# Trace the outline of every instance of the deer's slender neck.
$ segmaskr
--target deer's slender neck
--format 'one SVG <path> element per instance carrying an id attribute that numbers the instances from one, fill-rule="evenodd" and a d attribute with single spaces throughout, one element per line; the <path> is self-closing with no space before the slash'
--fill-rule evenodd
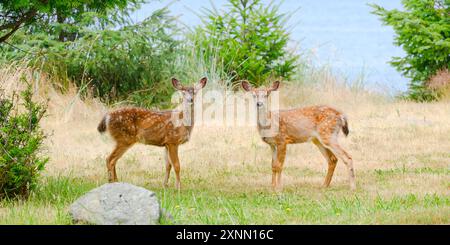
<path id="1" fill-rule="evenodd" d="M 270 128 L 271 124 L 271 111 L 264 107 L 259 107 L 261 108 L 257 108 L 257 125 L 258 129 L 265 129 Z"/>
<path id="2" fill-rule="evenodd" d="M 185 127 L 193 127 L 194 125 L 194 119 L 195 115 L 194 112 L 194 103 L 184 103 L 183 106 L 183 123 Z"/>

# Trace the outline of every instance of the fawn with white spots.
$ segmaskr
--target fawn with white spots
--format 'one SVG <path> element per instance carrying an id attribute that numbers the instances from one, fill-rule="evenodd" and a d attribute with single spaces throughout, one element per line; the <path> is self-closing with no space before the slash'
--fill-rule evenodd
<path id="1" fill-rule="evenodd" d="M 288 110 L 270 111 L 267 104 L 268 98 L 271 92 L 278 89 L 280 82 L 276 80 L 270 88 L 253 88 L 248 81 L 242 81 L 241 84 L 245 91 L 251 92 L 256 100 L 257 110 L 257 127 L 263 141 L 270 145 L 272 152 L 272 185 L 274 189 L 281 189 L 281 174 L 285 158 L 287 145 L 312 141 L 319 149 L 328 162 L 328 171 L 324 183 L 325 188 L 329 186 L 339 157 L 344 163 L 348 170 L 350 188 L 355 191 L 356 187 L 355 177 L 352 158 L 338 143 L 338 137 L 341 130 L 347 136 L 349 132 L 347 120 L 344 114 L 333 108 L 326 106 L 313 106 Z M 265 130 L 272 127 L 277 127 L 277 132 L 268 136 Z M 278 120 L 270 120 L 274 118 Z"/>
<path id="2" fill-rule="evenodd" d="M 190 137 L 194 124 L 194 104 L 195 96 L 206 84 L 208 78 L 204 77 L 195 85 L 191 87 L 185 87 L 175 78 L 172 79 L 173 86 L 183 94 L 183 110 L 177 110 L 155 111 L 135 107 L 118 109 L 105 115 L 98 126 L 98 131 L 101 133 L 108 131 L 116 143 L 116 147 L 107 158 L 107 166 L 109 182 L 118 182 L 115 166 L 120 157 L 132 146 L 136 143 L 165 147 L 166 169 L 164 184 L 167 188 L 171 169 L 173 166 L 176 176 L 176 185 L 177 189 L 181 189 L 180 176 L 180 162 L 178 156 L 178 146 L 188 141 Z"/>

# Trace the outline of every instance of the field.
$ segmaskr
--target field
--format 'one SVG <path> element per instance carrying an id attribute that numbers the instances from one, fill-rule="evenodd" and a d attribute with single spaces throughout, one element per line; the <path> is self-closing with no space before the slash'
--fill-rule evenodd
<path id="1" fill-rule="evenodd" d="M 321 187 L 327 166 L 325 160 L 315 146 L 310 143 L 289 146 L 283 174 L 284 189 L 279 194 L 271 190 L 270 148 L 261 141 L 255 128 L 251 126 L 199 126 L 195 128 L 191 140 L 180 148 L 182 191 L 177 191 L 174 186 L 174 177 L 172 173 L 169 189 L 164 189 L 162 184 L 164 172 L 163 149 L 151 146 L 136 145 L 119 160 L 117 166 L 118 180 L 141 186 L 156 192 L 164 208 L 173 216 L 173 220 L 163 219 L 162 224 L 450 224 L 450 102 L 420 103 L 408 102 L 375 93 L 349 87 L 325 78 L 322 83 L 310 84 L 292 83 L 281 88 L 282 107 L 287 108 L 317 104 L 331 105 L 344 111 L 349 119 L 350 135 L 346 138 L 342 136 L 340 142 L 353 157 L 356 172 L 357 192 L 349 191 L 345 166 L 339 161 L 330 189 Z M 41 98 L 49 98 L 49 113 L 42 125 L 50 135 L 46 143 L 46 152 L 51 156 L 42 177 L 41 185 L 27 201 L 0 201 L 0 224 L 72 224 L 67 208 L 75 199 L 95 187 L 107 182 L 105 159 L 114 146 L 112 140 L 96 131 L 97 124 L 109 108 L 93 99 L 80 100 L 74 90 L 63 95 L 48 87 L 43 87 L 38 93 Z M 14 86 L 14 74 L 2 74 L 6 85 Z"/>

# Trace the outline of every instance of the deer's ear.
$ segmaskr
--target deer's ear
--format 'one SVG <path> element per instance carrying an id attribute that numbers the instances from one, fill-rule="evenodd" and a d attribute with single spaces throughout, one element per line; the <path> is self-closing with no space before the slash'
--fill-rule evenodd
<path id="1" fill-rule="evenodd" d="M 280 82 L 281 81 L 275 81 L 272 85 L 270 89 L 271 91 L 275 91 L 279 88 Z"/>
<path id="2" fill-rule="evenodd" d="M 207 77 L 205 77 L 201 78 L 201 79 L 196 87 L 197 89 L 201 89 L 205 87 L 207 82 Z"/>
<path id="3" fill-rule="evenodd" d="M 178 90 L 183 90 L 183 86 L 181 84 L 176 78 L 172 78 L 172 83 L 175 89 L 176 88 Z"/>
<path id="4" fill-rule="evenodd" d="M 241 84 L 244 90 L 249 92 L 250 91 L 252 90 L 252 86 L 251 85 L 248 81 L 244 80 L 240 82 L 242 83 Z"/>

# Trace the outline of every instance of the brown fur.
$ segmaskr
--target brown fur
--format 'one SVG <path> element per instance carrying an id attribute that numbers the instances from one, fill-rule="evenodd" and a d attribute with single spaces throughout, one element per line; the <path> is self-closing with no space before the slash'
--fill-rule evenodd
<path id="1" fill-rule="evenodd" d="M 312 106 L 288 110 L 273 111 L 269 111 L 264 108 L 267 103 L 267 99 L 271 92 L 277 90 L 279 86 L 279 81 L 275 82 L 269 89 L 255 89 L 246 81 L 242 81 L 242 87 L 247 91 L 252 92 L 257 100 L 257 104 L 261 107 L 258 111 L 258 130 L 264 142 L 270 145 L 273 152 L 272 159 L 272 186 L 277 189 L 281 187 L 281 173 L 283 168 L 286 152 L 287 144 L 291 144 L 302 143 L 311 141 L 315 144 L 326 159 L 329 165 L 327 175 L 324 182 L 324 186 L 328 187 L 331 181 L 338 158 L 342 160 L 348 168 L 350 185 L 351 189 L 356 188 L 352 158 L 338 143 L 338 135 L 341 129 L 345 135 L 348 135 L 348 124 L 345 115 L 333 108 L 328 106 Z M 278 126 L 278 132 L 273 135 L 266 136 L 265 131 L 271 126 Z M 278 117 L 278 121 L 272 122 L 279 124 L 267 126 L 262 122 L 267 118 L 269 119 Z"/>
<path id="2" fill-rule="evenodd" d="M 155 111 L 133 107 L 120 109 L 108 113 L 109 118 L 108 127 L 109 132 L 116 142 L 121 142 L 129 144 L 140 143 L 149 145 L 162 146 L 173 144 L 182 144 L 188 141 L 193 126 L 184 126 L 183 124 L 177 127 L 176 128 L 171 119 L 173 112 L 178 118 L 183 119 L 183 111 Z"/>
<path id="3" fill-rule="evenodd" d="M 116 147 L 107 159 L 107 167 L 110 182 L 118 181 L 115 166 L 118 160 L 128 149 L 136 143 L 165 147 L 166 151 L 166 172 L 164 185 L 167 186 L 171 168 L 174 167 L 176 178 L 176 186 L 180 189 L 180 164 L 178 156 L 178 146 L 188 141 L 193 128 L 193 122 L 194 108 L 193 99 L 197 91 L 205 86 L 207 79 L 203 78 L 198 86 L 194 87 L 184 87 L 175 79 L 172 80 L 174 87 L 183 92 L 183 111 L 170 110 L 166 111 L 156 111 L 133 107 L 118 109 L 108 113 L 104 116 L 98 127 L 99 132 L 108 131 L 116 143 Z M 189 125 L 182 123 L 187 117 L 190 121 Z M 179 126 L 173 119 L 179 119 Z"/>

